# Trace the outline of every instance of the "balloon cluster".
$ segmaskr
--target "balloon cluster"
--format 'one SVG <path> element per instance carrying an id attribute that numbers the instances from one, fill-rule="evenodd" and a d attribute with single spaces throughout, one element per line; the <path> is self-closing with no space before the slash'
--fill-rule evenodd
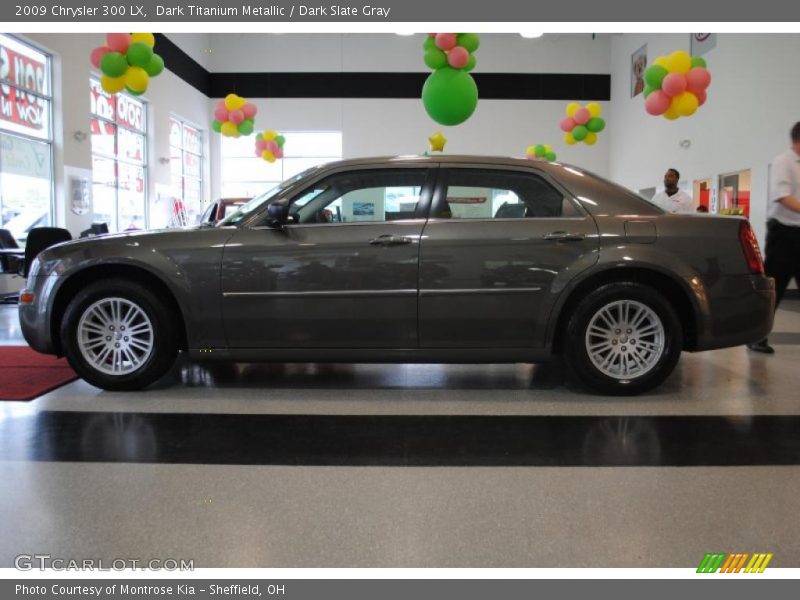
<path id="1" fill-rule="evenodd" d="M 272 130 L 268 130 L 261 133 L 256 134 L 256 142 L 255 146 L 256 152 L 256 156 L 260 157 L 270 163 L 274 163 L 276 160 L 284 157 L 283 148 L 285 141 L 284 136 Z"/>
<path id="2" fill-rule="evenodd" d="M 571 146 L 578 142 L 582 142 L 588 145 L 594 145 L 598 139 L 597 134 L 605 129 L 606 121 L 601 117 L 602 109 L 598 103 L 592 101 L 583 108 L 579 103 L 573 102 L 566 106 L 566 117 L 560 121 L 560 127 L 564 134 L 564 142 Z"/>
<path id="3" fill-rule="evenodd" d="M 540 144 L 528 147 L 526 158 L 533 160 L 546 160 L 551 162 L 555 161 L 557 157 L 552 147 L 548 144 Z"/>
<path id="4" fill-rule="evenodd" d="M 90 60 L 93 66 L 101 70 L 101 87 L 110 95 L 126 90 L 133 95 L 141 95 L 146 91 L 150 78 L 159 75 L 164 69 L 164 60 L 153 51 L 155 40 L 153 33 L 108 33 L 105 45 L 97 47 L 90 53 Z"/>
<path id="5" fill-rule="evenodd" d="M 426 79 L 422 91 L 422 100 L 426 111 L 431 118 L 438 123 L 449 126 L 461 124 L 472 115 L 478 103 L 478 87 L 469 72 L 475 67 L 476 61 L 473 53 L 479 48 L 480 40 L 476 33 L 430 33 L 423 44 L 425 64 L 434 71 Z"/>
<path id="6" fill-rule="evenodd" d="M 646 112 L 654 116 L 663 116 L 670 120 L 692 116 L 707 100 L 707 89 L 711 82 L 711 75 L 707 69 L 705 60 L 698 56 L 690 56 L 687 52 L 680 50 L 666 56 L 659 56 L 645 72 L 644 77 L 646 86 L 644 91 Z"/>
<path id="7" fill-rule="evenodd" d="M 254 129 L 254 118 L 257 112 L 257 107 L 238 95 L 232 93 L 227 95 L 225 99 L 217 102 L 214 113 L 215 118 L 211 125 L 214 131 L 220 133 L 224 136 L 237 138 L 243 135 L 250 135 Z"/>

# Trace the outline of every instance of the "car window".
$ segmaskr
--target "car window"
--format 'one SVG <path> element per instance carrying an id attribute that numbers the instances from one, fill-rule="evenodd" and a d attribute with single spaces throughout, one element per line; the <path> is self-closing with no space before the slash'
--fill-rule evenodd
<path id="1" fill-rule="evenodd" d="M 512 171 L 473 169 L 453 169 L 448 172 L 446 197 L 437 207 L 435 216 L 439 218 L 472 219 L 546 218 L 579 216 L 578 212 L 562 193 L 538 175 Z"/>
<path id="2" fill-rule="evenodd" d="M 304 224 L 315 223 L 334 223 L 379 222 L 415 218 L 427 172 L 425 169 L 380 169 L 364 171 L 350 171 L 333 175 L 304 190 L 291 200 L 290 212 L 296 223 Z"/>

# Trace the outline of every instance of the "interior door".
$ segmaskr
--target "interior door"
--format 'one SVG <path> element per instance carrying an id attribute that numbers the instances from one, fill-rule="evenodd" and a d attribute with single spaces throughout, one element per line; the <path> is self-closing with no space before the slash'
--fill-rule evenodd
<path id="1" fill-rule="evenodd" d="M 425 227 L 420 249 L 420 346 L 424 348 L 517 348 L 542 346 L 551 307 L 558 294 L 570 279 L 597 260 L 598 240 L 595 221 L 573 202 L 558 185 L 532 170 L 510 170 L 466 166 L 443 169 L 432 206 L 432 217 Z"/>
<path id="2" fill-rule="evenodd" d="M 291 198 L 291 222 L 280 229 L 263 226 L 239 230 L 226 245 L 223 257 L 223 315 L 230 348 L 416 348 L 418 343 L 417 312 L 419 245 L 436 168 L 351 169 L 323 177 Z"/>

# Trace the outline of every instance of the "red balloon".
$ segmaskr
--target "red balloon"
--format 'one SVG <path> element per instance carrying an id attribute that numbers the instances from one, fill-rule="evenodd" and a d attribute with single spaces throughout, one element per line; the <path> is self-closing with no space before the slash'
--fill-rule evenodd
<path id="1" fill-rule="evenodd" d="M 707 98 L 707 92 L 704 90 L 698 90 L 700 91 L 692 92 L 693 93 L 694 93 L 698 100 L 698 104 L 701 106 L 706 102 Z"/>
<path id="2" fill-rule="evenodd" d="M 227 108 L 225 105 L 225 101 L 223 100 L 218 100 L 215 107 L 215 110 L 226 110 L 227 112 Z M 225 120 L 227 119 L 222 119 Z"/>
<path id="3" fill-rule="evenodd" d="M 100 69 L 100 62 L 103 56 L 112 50 L 106 46 L 101 46 L 92 50 L 90 57 L 91 64 L 96 68 Z"/>
<path id="4" fill-rule="evenodd" d="M 251 103 L 247 103 L 241 109 L 246 119 L 250 119 L 254 118 L 257 113 L 257 107 Z"/>
<path id="5" fill-rule="evenodd" d="M 668 110 L 671 104 L 671 98 L 666 93 L 661 90 L 655 90 L 649 94 L 645 101 L 645 107 L 648 114 L 655 116 L 661 115 Z"/>
<path id="6" fill-rule="evenodd" d="M 687 87 L 687 79 L 683 74 L 675 72 L 665 76 L 662 82 L 661 90 L 670 97 L 673 97 L 678 95 L 685 91 Z"/>
<path id="7" fill-rule="evenodd" d="M 445 51 L 448 51 L 455 47 L 457 43 L 457 39 L 454 33 L 437 33 L 435 39 L 435 43 L 438 48 Z"/>
<path id="8" fill-rule="evenodd" d="M 577 124 L 573 118 L 567 117 L 560 121 L 559 125 L 562 131 L 566 132 L 570 132 Z"/>
<path id="9" fill-rule="evenodd" d="M 447 59 L 449 66 L 458 69 L 465 67 L 469 60 L 469 52 L 463 46 L 456 46 L 447 54 Z"/>
<path id="10" fill-rule="evenodd" d="M 236 109 L 229 112 L 228 119 L 231 122 L 237 125 L 241 123 L 245 118 L 244 113 L 240 110 Z"/>
<path id="11" fill-rule="evenodd" d="M 106 37 L 107 46 L 113 51 L 125 54 L 132 41 L 131 35 L 128 33 L 109 33 Z"/>
<path id="12" fill-rule="evenodd" d="M 591 118 L 591 114 L 589 110 L 584 107 L 580 107 L 575 113 L 573 117 L 574 121 L 579 125 L 585 125 Z"/>
<path id="13" fill-rule="evenodd" d="M 709 71 L 702 67 L 695 67 L 686 74 L 687 86 L 687 90 L 694 93 L 705 90 L 711 84 L 711 76 Z"/>
<path id="14" fill-rule="evenodd" d="M 224 122 L 228 120 L 228 110 L 223 106 L 221 107 L 217 106 L 214 113 L 215 118 L 220 122 Z"/>

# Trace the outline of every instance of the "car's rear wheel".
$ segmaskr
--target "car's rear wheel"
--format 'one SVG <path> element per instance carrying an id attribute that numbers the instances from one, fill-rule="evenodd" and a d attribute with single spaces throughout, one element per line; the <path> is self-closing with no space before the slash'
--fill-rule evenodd
<path id="1" fill-rule="evenodd" d="M 93 385 L 108 390 L 135 390 L 144 388 L 163 376 L 174 363 L 177 352 L 174 318 L 155 294 L 140 284 L 120 279 L 98 281 L 88 286 L 76 295 L 68 305 L 62 322 L 61 333 L 65 353 L 70 364 L 81 377 Z"/>
<path id="2" fill-rule="evenodd" d="M 577 305 L 568 322 L 564 347 L 566 362 L 582 382 L 594 391 L 612 395 L 633 395 L 652 389 L 664 381 L 674 369 L 682 350 L 682 328 L 676 311 L 663 295 L 651 287 L 633 282 L 616 282 L 604 285 L 589 294 Z"/>

